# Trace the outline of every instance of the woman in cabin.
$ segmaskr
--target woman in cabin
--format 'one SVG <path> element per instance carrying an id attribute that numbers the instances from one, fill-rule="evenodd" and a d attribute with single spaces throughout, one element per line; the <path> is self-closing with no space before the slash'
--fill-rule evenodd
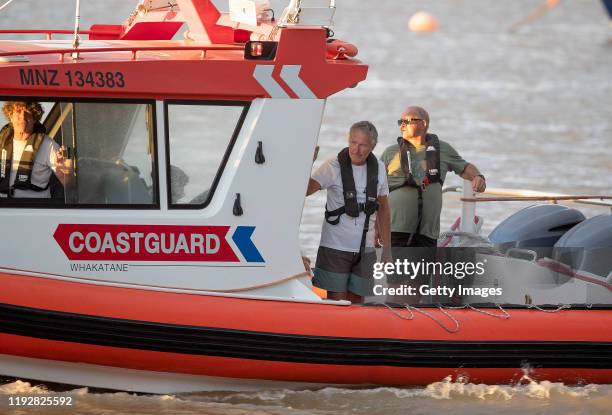
<path id="1" fill-rule="evenodd" d="M 66 179 L 72 172 L 72 161 L 64 158 L 64 148 L 60 146 L 47 135 L 44 127 L 40 122 L 44 112 L 42 106 L 37 102 L 26 102 L 8 101 L 3 105 L 2 110 L 9 123 L 0 130 L 0 198 L 51 198 L 49 183 L 52 172 L 63 185 Z"/>

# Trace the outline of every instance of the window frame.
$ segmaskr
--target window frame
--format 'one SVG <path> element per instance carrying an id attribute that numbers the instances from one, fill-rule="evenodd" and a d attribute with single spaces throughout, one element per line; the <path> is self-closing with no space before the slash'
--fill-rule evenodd
<path id="1" fill-rule="evenodd" d="M 131 104 L 142 104 L 149 105 L 151 109 L 151 131 L 153 148 L 151 149 L 152 155 L 152 166 L 154 170 L 153 178 L 154 182 L 152 187 L 154 194 L 154 201 L 150 204 L 68 204 L 64 202 L 51 199 L 41 199 L 37 198 L 16 200 L 9 198 L 4 198 L 0 199 L 0 208 L 21 208 L 44 209 L 70 209 L 77 210 L 81 209 L 118 210 L 144 210 L 148 211 L 161 209 L 160 202 L 160 178 L 158 154 L 158 135 L 156 107 L 156 100 L 150 99 L 120 99 L 112 98 L 108 99 L 102 98 L 74 97 L 52 96 L 10 96 L 0 95 L 0 101 L 30 101 L 58 103 L 58 102 L 75 104 L 82 103 Z M 78 136 L 77 138 L 77 156 L 78 154 Z"/>
<path id="2" fill-rule="evenodd" d="M 167 205 L 169 210 L 201 210 L 207 207 L 215 194 L 218 184 L 225 169 L 243 125 L 251 105 L 251 101 L 225 100 L 164 100 L 164 115 L 166 166 Z M 169 115 L 169 105 L 211 106 L 223 106 L 242 107 L 242 111 L 239 117 L 227 146 L 216 172 L 205 201 L 199 204 L 186 204 L 172 203 L 171 174 L 170 124 Z"/>

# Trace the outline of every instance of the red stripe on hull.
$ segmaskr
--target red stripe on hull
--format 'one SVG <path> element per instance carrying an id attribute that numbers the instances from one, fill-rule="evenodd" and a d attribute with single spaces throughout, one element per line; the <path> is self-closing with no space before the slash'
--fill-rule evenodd
<path id="1" fill-rule="evenodd" d="M 188 355 L 88 345 L 38 339 L 19 336 L 0 334 L 0 353 L 33 358 L 92 364 L 140 370 L 245 379 L 261 379 L 291 382 L 305 382 L 339 384 L 384 385 L 424 385 L 438 381 L 450 375 L 455 379 L 464 378 L 474 383 L 500 384 L 518 382 L 523 375 L 522 369 L 502 368 L 416 368 L 404 367 L 331 365 L 277 362 L 231 358 Z M 563 382 L 568 384 L 585 383 L 612 383 L 612 369 L 531 369 L 528 376 L 535 380 L 546 380 Z"/>

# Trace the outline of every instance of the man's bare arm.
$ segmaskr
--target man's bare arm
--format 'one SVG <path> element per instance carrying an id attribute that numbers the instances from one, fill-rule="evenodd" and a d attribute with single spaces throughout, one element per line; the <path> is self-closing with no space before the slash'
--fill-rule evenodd
<path id="1" fill-rule="evenodd" d="M 311 178 L 309 180 L 306 196 L 309 196 L 314 193 L 321 189 L 321 185 L 315 180 Z"/>
<path id="2" fill-rule="evenodd" d="M 484 192 L 486 188 L 486 182 L 484 178 L 481 174 L 477 167 L 470 163 L 468 163 L 460 175 L 463 179 L 468 180 L 472 182 L 472 189 L 476 192 Z"/>
<path id="3" fill-rule="evenodd" d="M 321 187 L 319 183 L 315 180 L 311 178 L 310 177 L 308 185 L 306 196 L 309 196 L 314 193 L 321 189 Z M 319 148 L 318 144 L 315 148 L 313 156 L 313 165 L 316 160 L 318 156 Z"/>

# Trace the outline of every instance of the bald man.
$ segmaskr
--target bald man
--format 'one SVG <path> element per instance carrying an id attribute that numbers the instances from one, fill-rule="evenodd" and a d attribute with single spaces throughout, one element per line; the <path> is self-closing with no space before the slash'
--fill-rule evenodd
<path id="1" fill-rule="evenodd" d="M 391 241 L 393 258 L 414 263 L 431 263 L 437 261 L 437 241 L 440 230 L 440 217 L 442 206 L 442 185 L 448 171 L 452 171 L 467 180 L 471 181 L 474 191 L 483 192 L 486 186 L 485 179 L 475 166 L 465 161 L 451 145 L 438 139 L 436 135 L 428 133 L 429 125 L 429 115 L 422 107 L 407 107 L 398 122 L 401 134 L 397 139 L 397 143 L 387 148 L 381 158 L 386 167 L 389 187 L 389 202 L 391 210 Z M 432 285 L 430 278 L 434 276 L 422 271 L 410 278 L 402 275 L 390 275 L 387 280 L 390 287 L 405 285 L 414 287 L 413 294 L 388 296 L 386 301 L 401 304 L 431 303 L 432 298 L 423 299 L 418 288 L 424 284 Z M 442 302 L 452 301 L 443 298 Z"/>
<path id="2" fill-rule="evenodd" d="M 438 139 L 436 135 L 428 133 L 429 125 L 429 115 L 424 108 L 413 106 L 406 108 L 398 122 L 401 134 L 397 143 L 387 148 L 381 158 L 386 167 L 390 192 L 389 200 L 391 208 L 391 238 L 393 247 L 436 247 L 440 229 L 440 217 L 442 205 L 442 185 L 448 171 L 452 171 L 467 180 L 471 181 L 473 190 L 482 193 L 486 187 L 485 178 L 474 165 L 465 161 L 450 144 Z"/>

